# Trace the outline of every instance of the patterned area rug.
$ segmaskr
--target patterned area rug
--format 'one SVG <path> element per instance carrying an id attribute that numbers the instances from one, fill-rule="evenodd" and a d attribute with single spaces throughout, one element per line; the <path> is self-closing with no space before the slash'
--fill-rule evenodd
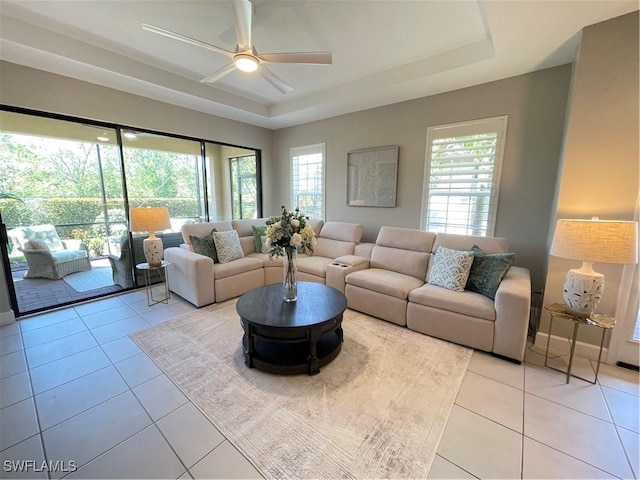
<path id="1" fill-rule="evenodd" d="M 452 344 L 349 310 L 343 315 L 344 343 L 340 355 L 317 375 L 278 376 L 245 367 L 241 346 L 242 330 L 234 300 L 204 308 L 131 335 L 133 339 L 201 410 L 233 444 L 243 452 L 266 478 L 426 478 L 472 354 L 471 349 Z"/>
<path id="2" fill-rule="evenodd" d="M 113 281 L 112 270 L 110 267 L 101 267 L 97 268 L 93 268 L 89 270 L 70 274 L 63 277 L 63 280 L 73 288 L 76 292 L 84 292 L 109 286 L 114 285 Z"/>

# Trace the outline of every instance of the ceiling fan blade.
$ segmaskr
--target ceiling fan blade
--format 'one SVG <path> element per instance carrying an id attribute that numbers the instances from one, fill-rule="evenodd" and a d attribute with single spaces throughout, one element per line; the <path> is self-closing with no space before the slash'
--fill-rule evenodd
<path id="1" fill-rule="evenodd" d="M 222 78 L 236 69 L 235 63 L 231 63 L 208 76 L 201 80 L 201 83 L 213 83 Z"/>
<path id="2" fill-rule="evenodd" d="M 248 0 L 232 0 L 231 3 L 233 12 L 234 22 L 238 43 L 238 50 L 242 52 L 245 51 L 252 50 L 252 3 Z"/>
<path id="3" fill-rule="evenodd" d="M 233 58 L 234 53 L 224 49 L 192 38 L 163 28 L 148 24 L 142 23 L 142 28 L 147 31 L 161 35 L 206 49 L 226 55 L 231 58 Z"/>
<path id="4" fill-rule="evenodd" d="M 297 53 L 269 53 L 261 54 L 258 56 L 261 61 L 268 63 L 283 63 L 306 64 L 315 64 L 332 65 L 332 52 L 299 52 Z"/>
<path id="5" fill-rule="evenodd" d="M 281 79 L 265 67 L 261 65 L 259 69 L 260 74 L 270 83 L 284 94 L 292 93 L 294 89 Z"/>

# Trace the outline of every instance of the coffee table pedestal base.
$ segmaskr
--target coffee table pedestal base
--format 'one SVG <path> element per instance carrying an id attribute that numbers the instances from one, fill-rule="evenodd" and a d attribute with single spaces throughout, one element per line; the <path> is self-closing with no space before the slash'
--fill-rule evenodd
<path id="1" fill-rule="evenodd" d="M 298 329 L 286 332 L 281 329 L 274 331 L 268 328 L 254 325 L 241 318 L 241 323 L 245 332 L 242 340 L 245 363 L 247 367 L 278 374 L 299 374 L 306 373 L 310 375 L 318 374 L 321 368 L 327 365 L 337 357 L 341 350 L 343 339 L 343 332 L 341 327 L 342 315 L 339 316 L 329 330 L 322 332 L 318 328 Z"/>

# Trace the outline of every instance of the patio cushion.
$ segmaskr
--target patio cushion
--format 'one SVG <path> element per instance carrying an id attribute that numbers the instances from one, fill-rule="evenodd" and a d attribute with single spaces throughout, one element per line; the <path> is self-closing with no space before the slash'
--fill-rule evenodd
<path id="1" fill-rule="evenodd" d="M 50 252 L 54 260 L 59 263 L 66 262 L 83 258 L 87 257 L 87 252 L 84 250 L 64 250 L 60 251 Z"/>

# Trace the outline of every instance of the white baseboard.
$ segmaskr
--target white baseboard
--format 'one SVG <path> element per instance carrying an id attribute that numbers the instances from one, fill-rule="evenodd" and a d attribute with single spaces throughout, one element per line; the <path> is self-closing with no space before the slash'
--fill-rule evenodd
<path id="1" fill-rule="evenodd" d="M 0 312 L 0 326 L 8 325 L 13 323 L 17 320 L 15 320 L 15 315 L 13 311 L 14 310 L 10 310 L 5 312 Z"/>
<path id="2" fill-rule="evenodd" d="M 595 345 L 578 341 L 576 343 L 575 355 L 597 361 L 599 352 L 599 345 Z M 549 347 L 549 351 L 555 354 L 569 354 L 570 350 L 570 343 L 568 338 L 552 335 Z M 547 346 L 548 333 L 544 332 L 537 332 L 534 343 L 540 349 L 544 352 Z M 607 348 L 604 346 L 602 353 L 602 362 L 604 362 L 607 357 Z"/>

